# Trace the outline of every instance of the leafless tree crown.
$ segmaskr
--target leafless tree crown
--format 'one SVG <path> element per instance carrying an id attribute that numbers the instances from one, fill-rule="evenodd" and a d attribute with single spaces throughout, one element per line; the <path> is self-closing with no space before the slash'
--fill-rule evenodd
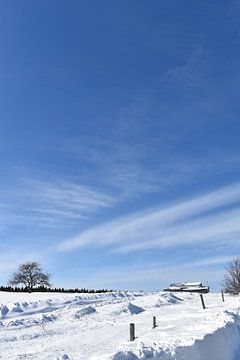
<path id="1" fill-rule="evenodd" d="M 240 293 L 240 257 L 235 257 L 234 259 L 229 262 L 225 268 L 225 269 L 224 288 L 225 292 L 229 293 L 236 294 Z"/>
<path id="2" fill-rule="evenodd" d="M 14 273 L 9 283 L 14 286 L 16 285 L 23 284 L 30 292 L 34 287 L 39 286 L 50 286 L 49 279 L 50 275 L 48 274 L 43 273 L 40 264 L 37 262 L 27 262 L 25 263 L 20 265 L 18 271 Z"/>

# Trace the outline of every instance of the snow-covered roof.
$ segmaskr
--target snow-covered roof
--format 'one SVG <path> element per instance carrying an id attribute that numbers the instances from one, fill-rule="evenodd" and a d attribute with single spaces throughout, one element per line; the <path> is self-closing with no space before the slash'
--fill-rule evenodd
<path id="1" fill-rule="evenodd" d="M 174 283 L 170 284 L 169 288 L 173 288 L 177 287 L 175 288 L 191 287 L 201 287 L 203 286 L 201 282 L 185 282 L 183 283 Z"/>
<path id="2" fill-rule="evenodd" d="M 209 292 L 209 287 L 204 285 L 200 282 L 185 282 L 183 283 L 173 283 L 167 288 L 163 290 L 166 291 L 170 291 L 175 292 L 173 291 L 190 292 L 196 292 L 201 293 L 201 292 L 205 293 Z"/>
<path id="3" fill-rule="evenodd" d="M 185 282 L 184 285 L 187 286 L 202 286 L 202 283 L 200 282 Z"/>

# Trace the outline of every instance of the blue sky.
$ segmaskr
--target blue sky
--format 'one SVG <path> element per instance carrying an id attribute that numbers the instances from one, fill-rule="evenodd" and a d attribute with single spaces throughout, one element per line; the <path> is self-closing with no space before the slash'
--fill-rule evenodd
<path id="1" fill-rule="evenodd" d="M 239 94 L 240 72 L 240 1 L 222 0 L 208 2 L 188 0 L 152 1 L 44 0 L 39 2 L 10 0 L 0 4 L 0 172 L 0 283 L 5 284 L 19 263 L 28 260 L 38 260 L 52 275 L 52 283 L 57 286 L 155 290 L 175 281 L 207 281 L 215 289 L 220 287 L 226 262 L 240 252 L 240 147 Z"/>

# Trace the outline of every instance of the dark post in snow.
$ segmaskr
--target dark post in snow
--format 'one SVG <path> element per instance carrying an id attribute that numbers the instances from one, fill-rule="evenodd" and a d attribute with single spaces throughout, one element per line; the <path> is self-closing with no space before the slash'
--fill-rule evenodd
<path id="1" fill-rule="evenodd" d="M 203 309 L 207 308 L 205 306 L 205 305 L 204 301 L 203 296 L 204 295 L 200 294 L 201 301 Z"/>
<path id="2" fill-rule="evenodd" d="M 223 303 L 225 301 L 224 296 L 224 292 L 225 291 L 221 290 L 222 298 Z"/>
<path id="3" fill-rule="evenodd" d="M 135 324 L 134 323 L 130 323 L 130 341 L 134 341 L 135 339 Z"/>
<path id="4" fill-rule="evenodd" d="M 156 328 L 156 316 L 153 316 L 153 329 Z"/>

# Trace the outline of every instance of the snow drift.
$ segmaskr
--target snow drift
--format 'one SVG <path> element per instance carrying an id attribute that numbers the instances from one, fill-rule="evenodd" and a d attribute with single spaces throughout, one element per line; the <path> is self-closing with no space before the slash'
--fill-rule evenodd
<path id="1" fill-rule="evenodd" d="M 118 292 L 106 294 L 69 294 L 39 293 L 25 294 L 0 292 L 0 359 L 8 360 L 139 360 L 155 359 L 160 360 L 240 360 L 240 330 L 239 297 L 226 296 L 223 304 L 220 294 L 205 294 L 206 310 L 202 309 L 199 294 L 174 294 L 161 292 L 153 294 L 126 292 Z M 134 342 L 129 342 L 129 326 L 131 322 L 135 322 L 136 338 Z M 157 320 L 157 327 L 153 330 L 152 325 L 153 315 Z"/>
<path id="2" fill-rule="evenodd" d="M 96 309 L 95 308 L 91 306 L 88 306 L 81 309 L 82 310 L 77 311 L 74 317 L 77 319 L 79 319 L 85 316 L 90 315 L 96 313 Z"/>
<path id="3" fill-rule="evenodd" d="M 156 344 L 152 346 L 147 346 L 141 343 L 135 351 L 119 351 L 111 357 L 111 360 L 135 360 L 139 359 L 144 360 L 150 359 L 173 360 L 240 360 L 240 323 L 239 318 L 233 315 L 233 321 L 228 322 L 224 327 L 217 330 L 211 334 L 207 334 L 201 339 L 195 340 L 192 345 L 186 346 L 177 346 L 173 348 L 162 347 Z"/>
<path id="4" fill-rule="evenodd" d="M 160 297 L 159 295 L 159 298 L 156 303 L 157 308 L 158 307 L 166 305 L 170 305 L 177 304 L 183 301 L 181 298 L 176 296 L 171 293 L 164 293 L 163 295 L 162 293 Z"/>
<path id="5" fill-rule="evenodd" d="M 142 307 L 135 305 L 132 303 L 130 302 L 123 305 L 117 306 L 115 306 L 115 311 L 114 309 L 111 313 L 111 315 L 116 316 L 129 314 L 132 315 L 136 315 L 144 311 L 145 311 Z"/>

